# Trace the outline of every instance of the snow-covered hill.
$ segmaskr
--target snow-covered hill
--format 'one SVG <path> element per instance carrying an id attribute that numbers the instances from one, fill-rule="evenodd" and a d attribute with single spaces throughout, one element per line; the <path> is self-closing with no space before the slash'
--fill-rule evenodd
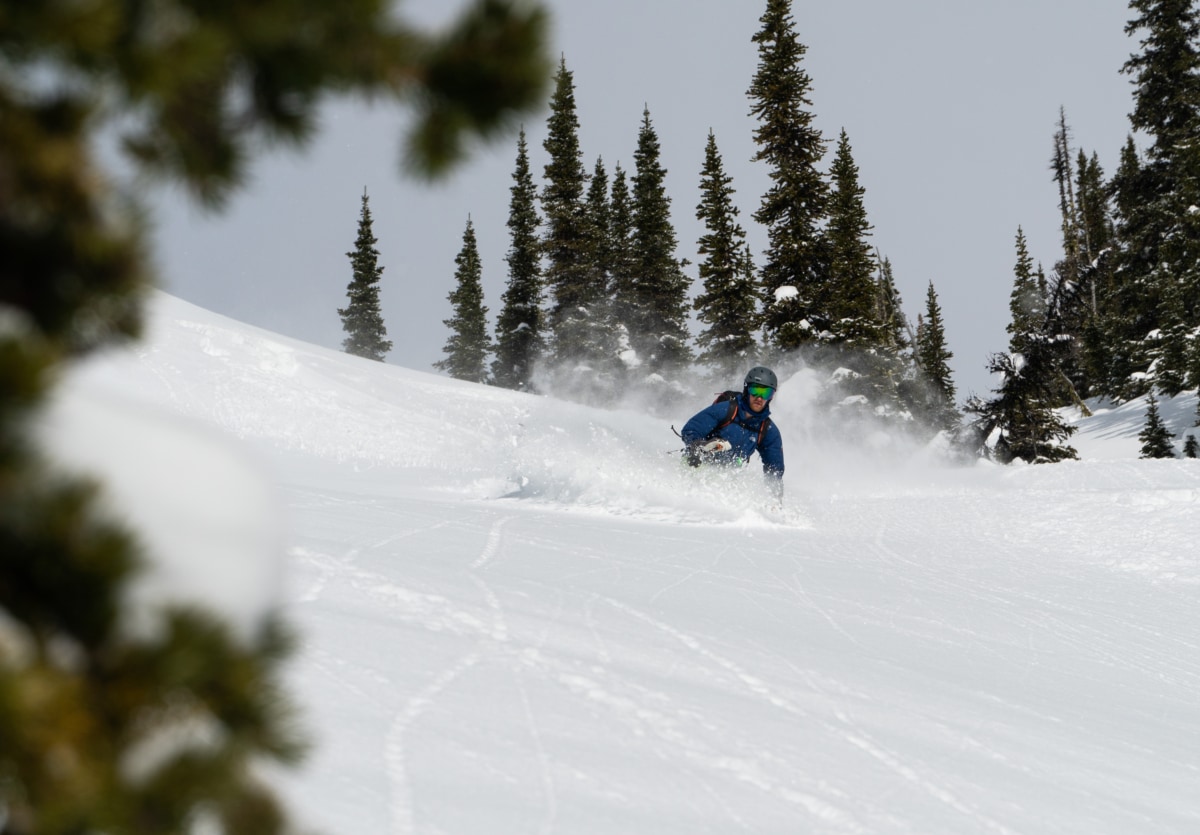
<path id="1" fill-rule="evenodd" d="M 883 462 L 809 442 L 803 379 L 785 380 L 773 407 L 787 446 L 787 510 L 770 514 L 753 470 L 730 482 L 706 481 L 678 465 L 668 420 L 631 410 L 603 411 L 364 361 L 267 333 L 159 294 L 145 343 L 72 373 L 45 429 L 62 458 L 111 474 L 121 503 L 154 492 L 158 503 L 133 514 L 154 544 L 183 555 L 148 579 L 146 596 L 196 594 L 244 619 L 279 601 L 305 640 L 289 674 L 316 748 L 301 771 L 276 778 L 304 827 L 333 834 L 500 833 L 921 833 L 1196 833 L 1200 822 L 1200 461 L 1137 461 L 1141 403 L 1099 412 L 1072 440 L 1085 460 L 1047 467 L 944 466 L 921 454 Z M 1194 394 L 1162 405 L 1177 433 L 1194 419 Z M 283 561 L 250 557 L 269 552 L 274 537 Z"/>

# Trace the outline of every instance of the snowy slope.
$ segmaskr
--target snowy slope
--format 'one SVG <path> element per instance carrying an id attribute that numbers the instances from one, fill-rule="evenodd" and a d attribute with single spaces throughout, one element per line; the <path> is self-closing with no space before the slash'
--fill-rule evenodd
<path id="1" fill-rule="evenodd" d="M 155 297 L 148 339 L 133 352 L 102 358 L 71 376 L 48 429 L 65 458 L 79 460 L 85 446 L 102 472 L 122 453 L 145 454 L 128 440 L 72 442 L 102 403 L 154 425 L 175 422 L 180 446 L 218 435 L 246 465 L 228 491 L 210 486 L 211 501 L 260 493 L 244 486 L 262 478 L 281 504 L 285 586 L 276 593 L 305 642 L 289 673 L 316 746 L 303 770 L 277 779 L 304 827 L 329 833 L 947 833 L 1196 833 L 1200 822 L 1200 462 L 1136 460 L 1143 407 L 1130 404 L 1086 420 L 1073 442 L 1086 460 L 1041 467 L 942 466 L 921 455 L 879 463 L 810 441 L 802 379 L 785 380 L 774 408 L 788 451 L 787 511 L 769 514 L 754 471 L 731 483 L 699 479 L 678 465 L 668 420 L 630 410 L 602 411 L 350 358 L 248 327 L 162 295 Z M 233 609 L 260 605 L 271 570 L 220 573 L 226 585 L 258 589 Z M 1194 395 L 1163 405 L 1177 432 L 1193 422 Z"/>

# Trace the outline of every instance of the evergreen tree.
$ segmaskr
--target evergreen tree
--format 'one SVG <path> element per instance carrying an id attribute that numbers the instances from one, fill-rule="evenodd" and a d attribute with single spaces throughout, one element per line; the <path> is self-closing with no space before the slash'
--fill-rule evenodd
<path id="1" fill-rule="evenodd" d="M 462 248 L 456 258 L 455 288 L 448 296 L 454 311 L 453 318 L 443 321 L 452 333 L 443 349 L 446 358 L 435 363 L 434 367 L 447 372 L 456 379 L 479 383 L 487 382 L 486 359 L 492 348 L 487 332 L 487 308 L 483 305 L 482 270 L 474 227 L 469 218 L 464 231 Z"/>
<path id="2" fill-rule="evenodd" d="M 1069 132 L 1064 111 L 1060 109 L 1059 129 L 1055 135 L 1051 168 L 1059 194 L 1060 226 L 1062 236 L 1063 256 L 1056 264 L 1053 271 L 1054 279 L 1049 293 L 1046 330 L 1058 347 L 1059 363 L 1064 375 L 1063 384 L 1068 393 L 1075 392 L 1072 399 L 1079 400 L 1079 391 L 1087 394 L 1089 387 L 1085 354 L 1085 334 L 1094 317 L 1094 307 L 1088 303 L 1094 294 L 1094 271 L 1088 263 L 1087 234 L 1083 224 L 1081 207 L 1077 194 L 1077 184 L 1073 174 Z"/>
<path id="3" fill-rule="evenodd" d="M 760 278 L 763 295 L 765 336 L 777 349 L 790 350 L 813 341 L 831 326 L 829 312 L 818 307 L 828 281 L 828 257 L 820 228 L 826 216 L 830 188 L 818 169 L 825 145 L 811 111 L 811 80 L 800 64 L 808 48 L 798 41 L 790 11 L 791 0 L 769 0 L 753 40 L 758 45 L 759 65 L 747 95 L 752 100 L 751 113 L 759 123 L 753 135 L 758 148 L 753 159 L 767 164 L 772 182 L 753 218 L 767 229 L 768 243 Z"/>
<path id="4" fill-rule="evenodd" d="M 602 158 L 597 158 L 585 198 L 585 210 L 594 283 L 596 290 L 596 298 L 591 307 L 593 336 L 590 343 L 594 345 L 593 367 L 612 388 L 617 384 L 620 370 L 618 356 L 622 339 L 618 333 L 614 302 L 609 292 L 624 242 L 613 235 L 613 211 L 609 193 L 609 179 Z"/>
<path id="5" fill-rule="evenodd" d="M 875 262 L 867 239 L 872 231 L 863 202 L 864 188 L 860 185 L 857 166 L 853 159 L 847 133 L 842 130 L 831 170 L 833 184 L 826 235 L 830 258 L 828 280 L 816 296 L 818 309 L 827 311 L 833 341 L 869 349 L 882 345 L 886 340 L 882 324 L 885 316 L 894 323 L 900 314 L 893 298 L 895 287 L 890 280 L 878 285 L 874 278 Z"/>
<path id="6" fill-rule="evenodd" d="M 604 302 L 606 288 L 595 261 L 596 236 L 591 228 L 584 197 L 588 179 L 582 163 L 574 80 L 563 59 L 555 78 L 555 89 L 551 100 L 547 136 L 542 145 L 550 157 L 544 169 L 544 184 L 541 197 L 546 228 L 541 247 L 545 258 L 545 282 L 554 297 L 548 316 L 554 359 L 559 362 L 595 363 L 604 360 L 604 322 L 596 308 Z"/>
<path id="7" fill-rule="evenodd" d="M 1023 231 L 1019 226 L 1016 239 L 1017 259 L 1014 270 L 1015 280 L 1010 296 L 1010 322 L 1006 329 L 1010 336 L 1010 352 L 1023 355 L 1029 351 L 1033 342 L 1040 342 L 1043 338 L 1046 319 L 1046 308 L 1044 292 L 1030 256 Z"/>
<path id="8" fill-rule="evenodd" d="M 392 342 L 386 339 L 387 334 L 380 308 L 379 295 L 383 267 L 378 265 L 379 252 L 375 247 L 377 241 L 373 234 L 368 194 L 364 188 L 357 236 L 354 251 L 347 253 L 352 265 L 352 278 L 347 287 L 349 302 L 346 308 L 338 310 L 346 336 L 343 345 L 344 352 L 381 362 L 392 347 Z"/>
<path id="9" fill-rule="evenodd" d="M 755 353 L 754 329 L 757 316 L 757 296 L 755 292 L 752 260 L 745 241 L 746 234 L 736 219 L 740 211 L 733 202 L 732 178 L 726 174 L 715 136 L 710 129 L 701 174 L 701 200 L 696 209 L 696 217 L 704 224 L 705 232 L 698 241 L 699 263 L 698 272 L 704 291 L 693 302 L 700 321 L 707 324 L 696 339 L 701 350 L 698 360 L 712 367 L 721 377 L 729 377 Z"/>
<path id="10" fill-rule="evenodd" d="M 1152 190 L 1152 181 L 1141 161 L 1133 137 L 1129 136 L 1122 150 L 1119 165 L 1110 187 L 1113 193 L 1116 249 L 1110 287 L 1101 297 L 1101 307 L 1095 353 L 1107 362 L 1103 376 L 1103 392 L 1115 398 L 1139 397 L 1147 388 L 1144 378 L 1151 359 L 1143 338 L 1157 327 L 1157 292 L 1148 279 L 1157 261 L 1157 243 L 1152 235 L 1147 235 L 1144 245 L 1136 240 L 1143 237 L 1148 221 L 1149 206 L 1155 202 Z"/>
<path id="11" fill-rule="evenodd" d="M 1133 176 L 1120 177 L 1115 184 L 1122 210 L 1120 257 L 1116 276 L 1124 303 L 1115 336 L 1129 346 L 1122 351 L 1131 360 L 1129 391 L 1145 388 L 1144 379 L 1187 373 L 1177 364 L 1189 351 L 1174 343 L 1175 336 L 1159 340 L 1164 327 L 1174 327 L 1185 332 L 1200 322 L 1200 222 L 1191 208 L 1200 204 L 1200 144 L 1194 140 L 1200 128 L 1200 13 L 1190 0 L 1131 0 L 1130 6 L 1138 15 L 1126 25 L 1126 34 L 1140 33 L 1142 50 L 1128 59 L 1122 71 L 1131 76 L 1135 92 L 1131 126 L 1151 139 L 1144 162 Z M 1171 319 L 1181 312 L 1185 326 Z M 1177 383 L 1168 377 L 1169 388 Z"/>
<path id="12" fill-rule="evenodd" d="M 414 161 L 431 174 L 467 134 L 489 133 L 514 109 L 523 110 L 541 100 L 544 12 L 472 8 L 446 38 L 432 38 L 404 24 L 386 3 L 359 0 L 337 5 L 258 0 L 248 16 L 245 4 L 159 2 L 148 4 L 95 2 L 7 4 L 0 18 L 0 304 L 8 324 L 0 330 L 0 759 L 0 831 L 9 834 L 216 832 L 232 835 L 270 835 L 288 829 L 283 812 L 260 777 L 261 770 L 296 761 L 300 747 L 280 675 L 289 641 L 277 620 L 237 633 L 219 615 L 164 603 L 160 630 L 139 629 L 128 593 L 156 557 L 108 510 L 102 486 L 49 467 L 39 453 L 38 410 L 70 361 L 137 335 L 143 291 L 154 283 L 146 256 L 152 247 L 130 206 L 136 197 L 115 192 L 95 150 L 117 131 L 126 132 L 134 171 L 172 177 L 213 208 L 243 183 L 254 150 L 281 139 L 304 144 L 325 93 L 403 90 L 422 102 L 415 136 L 437 135 L 436 154 L 415 142 Z"/>
<path id="13" fill-rule="evenodd" d="M 1142 442 L 1140 458 L 1147 459 L 1176 458 L 1172 442 L 1172 435 L 1163 423 L 1158 408 L 1157 399 L 1151 394 L 1148 398 L 1148 403 L 1144 426 L 1138 437 Z"/>
<path id="14" fill-rule="evenodd" d="M 635 284 L 638 269 L 633 240 L 634 225 L 632 199 L 629 190 L 626 173 L 618 162 L 615 167 L 610 191 L 608 247 L 609 251 L 609 285 L 608 290 L 613 337 L 620 357 L 629 362 L 636 362 L 631 339 L 631 334 L 636 317 L 637 301 L 637 291 Z"/>
<path id="15" fill-rule="evenodd" d="M 960 416 L 955 406 L 956 391 L 948 361 L 954 356 L 947 346 L 941 310 L 933 283 L 930 282 L 927 293 L 925 313 L 918 329 L 915 352 L 917 365 L 924 385 L 922 390 L 924 394 L 922 414 L 932 427 L 942 430 L 950 430 L 959 424 Z"/>
<path id="16" fill-rule="evenodd" d="M 531 390 L 534 366 L 545 346 L 542 328 L 542 286 L 538 232 L 539 220 L 536 205 L 536 188 L 532 180 L 525 134 L 522 128 L 518 142 L 518 153 L 510 195 L 508 226 L 511 242 L 506 258 L 509 273 L 507 287 L 502 299 L 503 305 L 497 321 L 496 357 L 491 366 L 494 384 L 510 389 Z"/>
<path id="17" fill-rule="evenodd" d="M 873 318 L 878 323 L 879 343 L 881 348 L 898 356 L 903 356 L 909 353 L 913 347 L 914 339 L 910 325 L 906 316 L 903 312 L 903 303 L 894 278 L 894 274 L 890 259 L 882 257 L 878 259 L 878 276 L 874 281 L 874 303 Z"/>
<path id="18" fill-rule="evenodd" d="M 660 163 L 660 144 L 647 107 L 644 111 L 635 154 L 635 171 L 632 184 L 632 243 L 635 262 L 635 325 L 632 335 L 633 344 L 649 373 L 672 372 L 692 361 L 687 322 L 689 282 L 676 255 L 677 239 L 670 217 L 670 201 L 665 188 L 665 170 Z"/>
<path id="19" fill-rule="evenodd" d="M 1089 158 L 1080 150 L 1077 161 L 1076 177 L 1083 256 L 1083 271 L 1080 292 L 1086 311 L 1082 328 L 1079 334 L 1082 374 L 1079 395 L 1085 397 L 1113 393 L 1109 384 L 1112 359 L 1111 343 L 1105 336 L 1106 323 L 1109 319 L 1108 307 L 1113 297 L 1113 259 L 1111 255 L 1113 224 L 1107 188 L 1098 158 L 1095 153 Z"/>
<path id="20" fill-rule="evenodd" d="M 1184 447 L 1184 451 L 1185 457 L 1194 459 L 1200 456 L 1200 441 L 1198 441 L 1198 433 L 1195 428 L 1187 431 L 1187 436 Z M 1200 391 L 1197 391 L 1198 395 L 1194 427 L 1200 427 Z"/>
<path id="21" fill-rule="evenodd" d="M 991 445 L 991 453 L 1003 464 L 1019 458 L 1032 464 L 1078 458 L 1075 449 L 1064 443 L 1075 430 L 1061 419 L 1054 410 L 1060 396 L 1058 359 L 1054 344 L 1044 333 L 1043 283 L 1034 273 L 1022 230 L 1018 230 L 1014 286 L 1010 299 L 1009 352 L 992 356 L 988 370 L 1000 376 L 1001 382 L 990 401 L 972 398 L 966 410 L 976 416 L 973 424 L 979 437 Z"/>
<path id="22" fill-rule="evenodd" d="M 1184 457 L 1194 459 L 1200 457 L 1200 442 L 1197 441 L 1197 434 L 1191 431 L 1187 436 L 1184 446 Z"/>
<path id="23" fill-rule="evenodd" d="M 835 341 L 829 343 L 821 353 L 838 370 L 825 398 L 838 404 L 835 408 L 843 410 L 853 409 L 863 421 L 898 418 L 906 421 L 911 418 L 916 399 L 912 390 L 915 379 L 911 350 L 910 330 L 889 259 L 881 259 L 878 277 L 870 280 L 869 317 L 847 318 L 836 325 Z"/>

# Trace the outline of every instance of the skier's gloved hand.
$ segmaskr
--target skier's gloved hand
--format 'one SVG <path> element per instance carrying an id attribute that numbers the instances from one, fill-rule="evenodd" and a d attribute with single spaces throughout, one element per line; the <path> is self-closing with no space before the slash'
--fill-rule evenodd
<path id="1" fill-rule="evenodd" d="M 731 443 L 723 439 L 714 439 L 705 444 L 702 448 L 705 453 L 711 454 L 728 451 L 732 448 Z"/>

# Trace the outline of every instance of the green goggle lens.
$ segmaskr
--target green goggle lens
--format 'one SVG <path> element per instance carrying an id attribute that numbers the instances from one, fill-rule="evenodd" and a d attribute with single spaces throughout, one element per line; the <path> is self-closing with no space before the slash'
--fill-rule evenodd
<path id="1" fill-rule="evenodd" d="M 752 385 L 748 387 L 748 395 L 752 397 L 761 398 L 766 400 L 770 400 L 774 393 L 774 389 L 768 386 Z"/>

